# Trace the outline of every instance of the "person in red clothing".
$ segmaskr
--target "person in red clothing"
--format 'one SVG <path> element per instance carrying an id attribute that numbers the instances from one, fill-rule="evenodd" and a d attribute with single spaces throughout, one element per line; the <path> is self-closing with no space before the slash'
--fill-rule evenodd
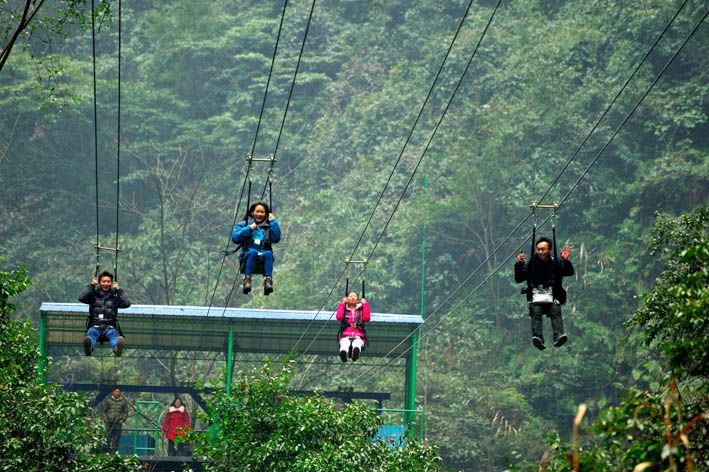
<path id="1" fill-rule="evenodd" d="M 369 304 L 364 298 L 360 299 L 357 291 L 350 291 L 346 297 L 339 303 L 336 313 L 336 319 L 342 323 L 338 335 L 338 341 L 340 345 L 340 357 L 342 362 L 346 362 L 349 354 L 353 362 L 357 360 L 364 346 L 367 342 L 366 333 L 364 323 L 369 322 L 371 315 Z"/>
<path id="2" fill-rule="evenodd" d="M 167 437 L 168 443 L 168 456 L 182 456 L 186 455 L 185 442 L 179 442 L 175 448 L 175 437 L 185 437 L 185 432 L 191 428 L 190 423 L 189 416 L 180 398 L 175 398 L 170 406 L 160 433 Z"/>

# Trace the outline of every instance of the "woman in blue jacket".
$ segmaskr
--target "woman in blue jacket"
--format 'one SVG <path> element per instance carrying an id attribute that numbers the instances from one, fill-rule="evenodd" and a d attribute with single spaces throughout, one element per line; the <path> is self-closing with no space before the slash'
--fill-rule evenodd
<path id="1" fill-rule="evenodd" d="M 272 244 L 278 243 L 281 238 L 281 232 L 278 222 L 265 202 L 256 202 L 250 206 L 244 221 L 238 222 L 233 231 L 232 236 L 233 242 L 241 246 L 242 250 L 240 257 L 240 262 L 244 276 L 242 290 L 245 295 L 251 291 L 251 278 L 259 262 L 263 264 L 264 286 L 264 294 L 268 295 L 273 292 L 273 267 L 274 261 L 272 249 Z"/>

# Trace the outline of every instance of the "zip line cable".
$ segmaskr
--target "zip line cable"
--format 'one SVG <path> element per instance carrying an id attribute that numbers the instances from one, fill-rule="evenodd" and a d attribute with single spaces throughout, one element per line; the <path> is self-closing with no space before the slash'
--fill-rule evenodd
<path id="1" fill-rule="evenodd" d="M 565 195 L 558 206 L 565 202 L 581 181 L 605 151 L 619 132 L 629 120 L 641 104 L 682 50 L 703 23 L 709 13 L 709 9 L 702 17 L 689 34 L 684 40 L 634 106 L 622 121 L 610 138 Z M 480 288 L 514 255 L 510 254 L 490 274 L 452 309 L 445 314 L 432 326 L 430 330 L 424 333 L 410 346 L 403 352 L 383 367 L 386 367 L 403 356 L 416 345 L 429 333 L 436 329 L 442 322 L 446 318 L 458 308 L 474 294 Z M 382 367 L 374 365 L 354 379 L 354 383 L 375 367 Z M 403 340 L 388 353 L 386 357 L 411 337 L 412 333 Z M 496 253 L 500 246 L 498 246 L 483 264 L 478 267 L 476 271 Z M 429 317 L 436 313 L 450 297 L 449 296 Z M 520 249 L 530 237 L 528 237 L 519 244 Z M 542 225 L 551 218 L 551 214 L 542 223 Z M 520 223 L 510 236 L 522 225 Z M 463 284 L 465 284 L 470 278 L 469 276 Z M 525 219 L 525 220 L 531 216 L 531 212 Z M 456 288 L 456 292 L 463 286 Z"/>
<path id="2" fill-rule="evenodd" d="M 292 96 L 293 91 L 297 78 L 299 69 L 308 35 L 316 0 L 312 0 L 311 6 L 297 62 L 292 79 L 285 109 L 281 123 L 275 150 L 272 156 L 271 167 L 269 168 L 268 177 L 261 197 L 263 200 L 265 192 L 266 186 L 271 183 L 271 175 L 277 152 L 288 111 Z M 237 271 L 233 281 L 232 287 L 226 299 L 222 313 L 222 317 L 224 316 L 232 295 L 236 287 L 239 276 L 239 271 Z M 233 227 L 237 223 L 235 218 Z M 265 218 L 269 218 L 267 214 Z"/>
<path id="3" fill-rule="evenodd" d="M 243 182 L 241 188 L 233 214 L 232 229 L 235 227 L 238 217 L 238 211 L 245 189 L 248 180 L 250 190 L 250 173 L 252 165 L 252 160 L 255 150 L 267 99 L 271 81 L 273 74 L 274 66 L 282 31 L 288 0 L 284 0 L 283 7 L 270 67 L 269 72 L 254 139 L 249 156 L 246 174 Z M 290 103 L 294 85 L 297 78 L 298 69 L 302 56 L 315 3 L 315 0 L 313 1 L 298 60 L 286 106 L 286 114 Z M 224 266 L 226 258 L 226 254 L 231 244 L 231 232 L 228 240 L 220 266 L 207 312 L 207 317 L 209 315 Z M 237 268 L 232 284 L 231 288 L 225 300 L 223 311 L 220 317 L 223 318 L 230 301 L 238 282 L 240 276 L 240 272 Z M 270 184 L 273 165 L 273 160 L 267 178 L 267 183 Z M 200 338 L 204 335 L 205 325 L 200 332 Z M 281 130 L 284 128 L 282 123 Z M 285 122 L 285 113 L 283 120 Z"/>
<path id="4" fill-rule="evenodd" d="M 662 69 L 634 106 L 614 132 L 608 141 L 598 153 L 592 161 L 587 167 L 571 188 L 559 202 L 559 208 L 567 200 L 571 193 L 577 186 L 590 169 L 600 157 L 623 127 L 629 120 L 642 103 L 643 101 L 651 91 L 665 72 L 674 61 L 684 47 L 703 23 L 709 13 L 708 9 L 702 17 Z"/>
<path id="5" fill-rule="evenodd" d="M 250 155 L 253 157 L 255 150 L 262 120 L 264 113 L 273 72 L 280 39 L 285 16 L 288 0 L 284 0 L 282 12 L 273 53 L 268 75 L 268 77 L 263 100 L 260 111 L 254 138 L 251 148 Z"/>
<path id="6" fill-rule="evenodd" d="M 114 251 L 114 262 L 113 266 L 114 274 L 114 282 L 117 278 L 118 250 L 119 231 L 120 187 L 120 101 L 121 79 L 120 75 L 121 53 L 121 38 L 120 34 L 121 16 L 121 4 L 119 0 L 118 4 L 119 12 L 118 67 L 118 130 L 117 156 L 116 213 L 116 244 L 115 248 L 102 248 L 100 244 L 100 222 L 99 175 L 98 134 L 97 101 L 96 47 L 95 3 L 94 0 L 92 0 L 91 5 L 92 68 L 92 73 L 94 137 L 95 192 L 95 204 L 96 236 L 95 249 L 96 255 L 94 276 L 98 276 L 100 265 L 100 253 L 102 249 L 108 249 Z"/>
<path id="7" fill-rule="evenodd" d="M 93 104 L 94 132 L 94 149 L 95 171 L 95 207 L 96 229 L 96 257 L 95 276 L 98 276 L 100 262 L 99 209 L 99 172 L 98 147 L 97 102 L 96 71 L 96 43 L 95 20 L 95 9 L 94 0 L 92 0 L 91 5 L 92 9 L 91 14 L 92 38 L 92 50 Z"/>
<path id="8" fill-rule="evenodd" d="M 114 265 L 114 280 L 118 280 L 118 264 L 119 242 L 119 220 L 120 198 L 120 165 L 121 131 L 121 69 L 122 21 L 122 15 L 121 0 L 118 0 L 118 82 L 117 86 L 118 90 L 117 103 L 117 145 L 116 172 L 117 176 L 116 185 L 116 213 L 115 215 L 116 225 Z"/>
<path id="9" fill-rule="evenodd" d="M 502 1 L 498 0 L 488 21 L 480 36 L 476 45 L 445 107 L 415 167 L 412 172 L 408 181 L 399 198 L 386 223 L 368 256 L 366 260 L 370 260 L 380 241 L 386 231 L 410 185 L 438 130 L 450 107 L 457 93 L 484 38 Z M 323 325 L 304 352 L 305 354 L 325 327 L 325 325 Z"/>
<path id="10" fill-rule="evenodd" d="M 438 70 L 415 120 L 394 165 L 376 202 L 362 232 L 359 237 L 351 254 L 349 259 L 353 258 L 372 220 L 377 207 L 381 201 L 386 190 L 393 177 L 395 171 L 399 164 L 430 98 L 443 70 L 472 5 L 473 0 L 470 0 L 462 18 L 450 43 L 443 60 Z M 303 331 L 291 350 L 293 351 L 298 347 L 304 336 L 308 331 L 319 314 L 323 309 L 332 295 L 337 286 L 348 268 L 344 268 L 341 272 L 313 318 Z"/>
<path id="11" fill-rule="evenodd" d="M 256 146 L 262 119 L 273 73 L 274 65 L 279 44 L 288 1 L 284 0 L 284 2 L 280 20 L 268 75 L 267 82 L 262 102 L 254 138 L 249 156 L 252 156 Z M 233 213 L 232 223 L 226 247 L 224 252 L 227 252 L 231 243 L 231 232 L 236 224 L 239 209 L 251 169 L 251 162 L 249 159 L 249 164 L 236 201 Z M 207 317 L 209 315 L 223 271 L 227 255 L 225 253 L 222 257 L 219 270 L 215 282 L 213 291 L 211 295 L 207 312 Z M 199 336 L 203 336 L 204 327 Z M 236 276 L 238 278 L 238 270 Z"/>
<path id="12" fill-rule="evenodd" d="M 118 81 L 117 85 L 118 91 L 117 143 L 116 170 L 116 217 L 115 238 L 116 246 L 112 248 L 103 248 L 100 244 L 99 186 L 98 130 L 97 105 L 96 53 L 95 1 L 91 1 L 91 7 L 92 65 L 93 105 L 94 127 L 94 153 L 95 175 L 95 206 L 96 228 L 96 254 L 95 277 L 98 277 L 100 266 L 100 253 L 102 249 L 111 250 L 114 254 L 113 274 L 115 283 L 118 273 L 118 258 L 120 195 L 120 140 L 121 128 L 120 124 L 121 104 L 121 0 L 118 0 Z M 103 351 L 101 347 L 101 375 L 103 375 Z"/>
<path id="13" fill-rule="evenodd" d="M 301 46 L 289 92 L 284 112 L 277 137 L 276 144 L 271 158 L 275 161 L 277 154 L 289 108 L 291 101 L 294 88 L 305 46 L 311 22 L 316 0 L 312 0 L 311 6 L 304 34 L 304 38 Z M 272 178 L 271 176 L 273 167 L 272 165 L 269 169 L 268 177 L 261 194 L 261 200 L 264 199 L 266 188 L 268 185 L 270 195 L 271 191 Z M 272 207 L 272 202 L 269 202 L 271 209 Z"/>
<path id="14" fill-rule="evenodd" d="M 302 58 L 311 23 L 316 0 L 312 0 L 311 6 L 305 30 L 304 35 L 292 80 L 291 83 L 286 105 L 278 134 L 276 143 L 273 154 L 273 159 L 276 159 L 277 154 L 289 108 L 291 101 L 293 92 Z"/>
<path id="15" fill-rule="evenodd" d="M 613 104 L 615 104 L 621 94 L 626 88 L 630 81 L 634 78 L 645 61 L 655 48 L 677 17 L 688 0 L 684 1 L 675 14 L 632 73 L 621 89 L 603 113 L 592 129 L 558 174 L 538 201 L 539 202 L 548 195 L 551 190 L 568 167 L 570 163 L 578 154 L 580 150 L 588 141 L 600 122 L 609 111 Z M 440 304 L 438 309 L 431 313 L 429 317 L 434 315 L 442 307 L 476 275 L 482 267 L 486 265 L 490 260 L 499 250 L 519 229 L 529 218 L 534 212 L 530 212 L 494 249 L 492 253 Z M 377 242 L 381 239 L 382 232 Z M 398 348 L 401 343 L 394 348 Z M 429 148 L 427 144 L 426 150 Z M 568 193 L 564 200 L 568 197 Z"/>
<path id="16" fill-rule="evenodd" d="M 605 117 L 629 84 L 637 74 L 639 70 L 654 50 L 657 45 L 671 26 L 689 0 L 685 0 L 667 24 L 661 34 L 657 37 L 655 41 L 620 89 L 593 126 L 588 134 L 562 168 L 561 172 L 557 176 L 537 202 L 542 203 L 561 176 L 578 154 L 590 138 Z"/>
<path id="17" fill-rule="evenodd" d="M 374 246 L 370 252 L 368 259 L 372 259 L 371 258 L 388 227 L 395 214 L 413 179 L 431 144 L 437 133 L 439 128 L 445 117 L 455 97 L 484 38 L 502 1 L 498 1 L 467 63 L 464 70 L 453 91 L 430 137 L 397 202 L 378 238 L 375 242 Z"/>
<path id="18" fill-rule="evenodd" d="M 102 249 L 111 250 L 114 254 L 113 275 L 116 282 L 118 273 L 119 231 L 120 189 L 120 146 L 121 124 L 121 27 L 122 23 L 121 16 L 121 0 L 118 1 L 118 78 L 117 85 L 118 91 L 117 144 L 116 169 L 116 183 L 115 248 L 103 248 L 100 244 L 100 221 L 99 208 L 100 204 L 99 193 L 99 171 L 98 138 L 97 98 L 96 53 L 95 1 L 91 1 L 92 60 L 93 111 L 94 121 L 94 153 L 95 175 L 95 207 L 96 229 L 96 255 L 95 276 L 98 276 L 100 265 L 100 253 Z"/>

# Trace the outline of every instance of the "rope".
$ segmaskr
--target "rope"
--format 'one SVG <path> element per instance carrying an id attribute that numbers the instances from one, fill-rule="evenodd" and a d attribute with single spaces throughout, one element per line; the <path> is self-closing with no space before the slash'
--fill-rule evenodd
<path id="1" fill-rule="evenodd" d="M 283 116 L 281 122 L 271 162 L 261 195 L 260 200 L 264 200 L 267 187 L 269 192 L 269 207 L 273 212 L 272 193 L 272 173 L 280 143 L 293 93 L 294 88 L 299 70 L 312 18 L 316 0 L 312 0 L 311 6 L 302 42 L 293 76 L 291 83 Z"/>
<path id="2" fill-rule="evenodd" d="M 597 161 L 618 133 L 624 126 L 668 68 L 674 61 L 683 48 L 696 32 L 704 21 L 709 13 L 709 11 L 707 11 L 678 48 L 659 73 L 618 127 L 609 140 L 603 147 L 560 202 L 559 207 L 577 187 L 580 182 L 590 169 Z M 432 326 L 430 330 L 420 336 L 415 343 L 385 365 L 387 367 L 407 353 L 429 333 L 436 329 L 442 322 L 446 318 L 455 311 L 489 280 L 512 256 L 511 253 L 491 273 L 452 309 L 445 314 Z M 477 268 L 473 274 L 476 272 L 499 250 L 500 246 L 498 245 L 487 259 Z M 374 368 L 379 366 L 372 366 L 353 380 L 355 383 Z M 411 333 L 388 353 L 385 358 L 414 334 L 413 333 Z M 426 318 L 428 320 L 450 299 L 450 295 L 437 309 Z M 472 273 L 454 292 L 457 292 L 472 277 Z M 544 220 L 542 225 L 553 216 L 551 215 Z M 510 236 L 521 226 L 521 222 L 517 227 L 510 235 Z M 520 242 L 520 247 L 527 240 Z M 528 215 L 523 222 L 530 216 Z"/>
<path id="3" fill-rule="evenodd" d="M 562 170 L 552 182 L 549 187 L 538 201 L 539 204 L 546 198 L 553 187 L 558 181 L 561 176 L 578 154 L 587 142 L 616 102 L 642 66 L 678 16 L 683 8 L 687 4 L 688 0 L 684 0 L 682 4 L 649 49 L 635 68 L 633 72 L 628 78 L 593 126 L 587 135 L 575 151 L 562 168 Z"/>
<path id="4" fill-rule="evenodd" d="M 267 184 L 270 183 L 272 170 L 274 165 L 277 152 L 292 96 L 293 91 L 296 81 L 304 49 L 306 43 L 311 22 L 316 1 L 317 0 L 313 0 L 311 6 L 298 58 L 296 66 L 291 84 L 287 101 L 283 117 L 281 123 L 277 141 L 270 167 L 268 173 Z M 235 277 L 230 291 L 225 302 L 222 317 L 224 316 L 232 295 L 234 293 L 238 280 L 238 272 L 236 277 Z M 265 185 L 261 197 L 262 200 L 264 197 L 265 189 Z M 272 195 L 269 195 L 270 204 L 272 199 Z M 285 5 L 284 7 L 284 14 L 285 12 Z"/>
<path id="5" fill-rule="evenodd" d="M 116 191 L 116 213 L 115 215 L 116 227 L 114 265 L 114 280 L 117 281 L 118 277 L 119 229 L 120 192 L 120 154 L 121 132 L 121 56 L 122 34 L 122 17 L 121 0 L 118 0 L 118 86 L 117 109 L 117 157 L 116 172 L 117 176 Z"/>
<path id="6" fill-rule="evenodd" d="M 455 97 L 484 38 L 502 1 L 498 0 L 496 5 L 480 37 L 443 111 L 421 155 L 395 205 L 395 206 L 367 258 L 367 260 L 371 260 L 373 254 L 387 229 L 416 174 L 416 173 L 432 142 Z M 317 334 L 304 353 L 304 355 L 325 327 L 324 323 Z"/>
<path id="7" fill-rule="evenodd" d="M 253 156 L 255 151 L 256 146 L 262 120 L 269 90 L 276 57 L 286 11 L 288 0 L 284 0 L 282 12 L 273 53 L 268 75 L 268 77 L 263 100 L 260 111 L 254 138 L 251 149 L 250 155 Z"/>
<path id="8" fill-rule="evenodd" d="M 473 0 L 470 0 L 447 50 L 443 60 L 438 70 L 421 107 L 404 143 L 395 163 L 375 204 L 349 258 L 353 259 L 360 244 L 386 191 L 409 143 L 440 76 L 470 10 Z M 341 272 L 320 306 L 315 315 L 303 331 L 291 350 L 295 351 L 305 335 L 308 331 L 319 314 L 323 309 L 332 295 L 335 289 L 340 282 L 347 268 Z M 305 354 L 312 344 L 312 343 L 304 350 Z"/>
<path id="9" fill-rule="evenodd" d="M 96 44 L 95 21 L 95 7 L 94 0 L 91 0 L 91 5 L 92 49 L 93 105 L 94 129 L 94 147 L 95 169 L 95 207 L 96 229 L 96 259 L 95 276 L 98 276 L 100 263 L 99 213 L 99 181 L 98 168 L 99 164 L 98 159 L 98 142 L 97 119 L 97 98 L 96 75 Z"/>
<path id="10" fill-rule="evenodd" d="M 672 56 L 668 61 L 654 80 L 614 132 L 606 144 L 602 148 L 576 181 L 571 188 L 560 201 L 558 207 L 561 207 L 588 172 L 608 147 L 619 132 L 639 107 L 643 101 L 650 92 L 684 47 L 697 31 L 709 14 L 709 10 L 707 10 L 702 17 Z"/>
<path id="11" fill-rule="evenodd" d="M 312 0 L 311 6 L 299 54 L 296 66 L 291 83 L 286 105 L 276 142 L 273 154 L 273 159 L 275 160 L 278 150 L 282 134 L 289 109 L 293 92 L 302 58 L 312 18 L 316 0 Z"/>
<path id="12" fill-rule="evenodd" d="M 288 0 L 284 0 L 282 12 L 273 53 L 271 60 L 267 82 L 260 111 L 254 138 L 249 156 L 253 155 L 257 142 L 271 80 L 276 56 L 280 39 Z M 249 164 L 234 208 L 231 229 L 232 231 L 236 224 L 238 216 L 238 212 L 249 176 L 251 169 L 251 162 L 249 159 Z M 227 255 L 225 254 L 222 258 L 212 294 L 210 298 L 207 314 L 208 317 L 212 306 L 224 267 Z M 230 232 L 224 252 L 228 252 L 231 242 L 231 230 Z M 204 326 L 199 337 L 201 338 L 204 332 Z M 237 277 L 234 281 L 234 286 L 238 277 L 238 270 Z M 232 286 L 231 294 L 234 288 Z M 227 303 L 224 304 L 226 309 Z"/>

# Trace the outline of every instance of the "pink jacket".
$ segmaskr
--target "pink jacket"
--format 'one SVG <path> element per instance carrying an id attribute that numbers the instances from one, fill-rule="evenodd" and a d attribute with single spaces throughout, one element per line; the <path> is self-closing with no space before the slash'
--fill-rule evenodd
<path id="1" fill-rule="evenodd" d="M 339 303 L 336 313 L 336 319 L 342 322 L 344 320 L 346 323 L 346 327 L 338 334 L 338 341 L 343 337 L 361 337 L 366 343 L 366 336 L 362 328 L 356 325 L 356 320 L 359 309 L 361 308 L 361 316 L 360 323 L 369 322 L 371 317 L 370 307 L 367 301 L 362 303 L 358 303 L 355 309 L 347 309 L 345 303 Z"/>

